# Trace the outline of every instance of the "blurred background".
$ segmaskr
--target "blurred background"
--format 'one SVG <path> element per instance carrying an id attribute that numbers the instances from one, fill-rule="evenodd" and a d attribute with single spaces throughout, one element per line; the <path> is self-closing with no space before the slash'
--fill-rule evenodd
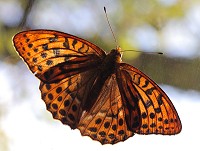
<path id="1" fill-rule="evenodd" d="M 150 0 L 129 0 L 125 1 L 115 0 L 52 0 L 0 0 L 0 151 L 44 151 L 48 150 L 52 151 L 76 149 L 85 150 L 122 150 L 126 149 L 137 150 L 179 150 L 183 149 L 198 150 L 199 146 L 199 142 L 196 138 L 200 133 L 198 128 L 200 125 L 199 113 L 200 103 L 200 0 Z M 177 110 L 181 119 L 183 127 L 182 131 L 179 135 L 173 136 L 151 135 L 148 136 L 136 135 L 124 142 L 113 145 L 102 145 L 96 141 L 92 141 L 89 137 L 82 137 L 78 130 L 72 130 L 67 126 L 61 124 L 58 120 L 53 120 L 51 114 L 46 110 L 44 102 L 40 99 L 39 80 L 33 76 L 17 54 L 12 44 L 12 38 L 17 32 L 30 29 L 48 29 L 57 30 L 72 34 L 88 40 L 108 52 L 119 44 L 123 50 L 138 50 L 142 52 L 127 51 L 123 55 L 123 61 L 128 63 L 138 68 L 150 77 L 161 86 L 171 99 Z M 103 9 L 104 5 L 106 7 L 108 16 L 115 35 L 117 40 L 117 45 L 115 42 L 106 20 Z M 163 52 L 163 55 L 145 52 Z"/>

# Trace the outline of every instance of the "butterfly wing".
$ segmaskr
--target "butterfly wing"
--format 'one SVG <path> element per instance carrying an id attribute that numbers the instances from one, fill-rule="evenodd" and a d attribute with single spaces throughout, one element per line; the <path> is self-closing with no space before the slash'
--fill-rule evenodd
<path id="1" fill-rule="evenodd" d="M 142 134 L 156 134 L 171 135 L 176 134 L 180 132 L 182 127 L 181 122 L 175 108 L 170 100 L 166 94 L 162 91 L 160 87 L 147 76 L 143 73 L 134 67 L 124 63 L 121 63 L 120 67 L 118 71 L 118 81 L 120 89 L 121 94 L 123 97 L 123 101 L 125 106 L 126 116 L 127 123 L 129 128 L 137 133 Z M 138 113 L 139 108 L 139 115 L 134 113 Z"/>
<path id="2" fill-rule="evenodd" d="M 65 78 L 95 67 L 99 65 L 102 61 L 106 55 L 105 52 L 95 45 L 83 39 L 76 37 L 72 35 L 56 31 L 50 30 L 34 30 L 28 31 L 21 32 L 15 35 L 13 39 L 14 45 L 16 49 L 19 54 L 27 64 L 32 72 L 42 81 L 47 83 L 51 83 L 60 81 Z"/>
<path id="3" fill-rule="evenodd" d="M 30 69 L 41 81 L 40 87 L 42 98 L 45 102 L 48 110 L 52 113 L 53 117 L 62 121 L 62 123 L 67 124 L 73 129 L 76 128 L 77 124 L 79 120 L 87 97 L 95 80 L 98 75 L 98 67 L 106 55 L 105 52 L 95 45 L 87 41 L 69 34 L 64 33 L 56 31 L 48 30 L 34 30 L 32 31 L 27 31 L 21 32 L 14 36 L 13 40 L 15 48 L 19 54 L 27 64 Z"/>
<path id="4" fill-rule="evenodd" d="M 116 76 L 117 75 L 113 74 L 108 77 L 108 78 L 105 82 L 105 83 L 95 103 L 91 109 L 91 110 L 87 112 L 83 112 L 78 128 L 81 132 L 82 135 L 85 135 L 91 137 L 92 139 L 100 141 L 103 144 L 114 144 L 120 141 L 123 141 L 134 135 L 134 133 L 128 129 L 125 119 L 125 113 L 123 104 L 118 85 L 116 80 Z"/>
<path id="5" fill-rule="evenodd" d="M 51 112 L 54 118 L 60 120 L 63 124 L 67 124 L 68 125 L 73 129 L 77 128 L 77 125 L 79 121 L 83 111 L 83 107 L 85 103 L 87 100 L 86 99 L 96 78 L 98 73 L 95 68 L 66 78 L 58 82 L 54 83 L 47 83 L 41 82 L 40 87 L 42 98 L 44 101 L 48 110 Z"/>

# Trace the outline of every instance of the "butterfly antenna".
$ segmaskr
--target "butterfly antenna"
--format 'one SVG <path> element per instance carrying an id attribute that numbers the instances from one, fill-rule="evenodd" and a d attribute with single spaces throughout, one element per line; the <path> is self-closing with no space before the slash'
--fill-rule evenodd
<path id="1" fill-rule="evenodd" d="M 144 51 L 132 50 L 122 50 L 121 52 L 133 51 L 136 52 L 144 53 L 157 54 L 162 55 L 164 53 L 162 52 L 150 52 Z"/>
<path id="2" fill-rule="evenodd" d="M 108 16 L 106 11 L 106 7 L 104 7 L 104 10 L 108 24 L 113 36 L 114 40 L 116 44 L 117 46 L 118 44 L 118 43 L 115 36 L 109 21 Z"/>

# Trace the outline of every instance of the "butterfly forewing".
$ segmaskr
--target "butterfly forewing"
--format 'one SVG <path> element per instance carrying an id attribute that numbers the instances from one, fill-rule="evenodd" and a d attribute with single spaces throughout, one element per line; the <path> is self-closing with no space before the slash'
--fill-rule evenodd
<path id="1" fill-rule="evenodd" d="M 87 41 L 77 37 L 67 34 L 61 32 L 41 30 L 32 30 L 34 31 L 21 32 L 14 36 L 13 41 L 17 51 L 27 64 L 32 72 L 41 80 L 48 83 L 60 81 L 66 77 L 70 76 L 74 74 L 79 73 L 90 68 L 96 67 L 102 60 L 105 56 L 105 52 L 93 44 Z"/>
<path id="2" fill-rule="evenodd" d="M 167 96 L 155 82 L 154 82 L 148 77 L 140 71 L 137 69 L 127 64 L 123 63 L 122 63 L 120 67 L 120 69 L 121 75 L 124 80 L 122 80 L 122 85 L 128 85 L 126 86 L 130 88 L 124 93 L 128 93 L 132 94 L 132 98 L 127 98 L 126 102 L 124 103 L 130 102 L 132 101 L 137 102 L 137 106 L 140 112 L 138 119 L 140 119 L 138 124 L 136 123 L 135 122 L 136 126 L 141 125 L 136 129 L 136 133 L 145 134 L 157 134 L 170 135 L 179 133 L 181 130 L 181 123 L 178 115 L 173 105 L 170 100 Z M 131 124 L 133 124 L 132 128 L 134 129 L 134 123 Z"/>

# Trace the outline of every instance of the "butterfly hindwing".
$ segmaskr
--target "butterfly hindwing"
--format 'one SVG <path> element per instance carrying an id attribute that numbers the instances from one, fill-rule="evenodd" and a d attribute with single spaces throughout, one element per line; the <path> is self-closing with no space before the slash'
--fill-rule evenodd
<path id="1" fill-rule="evenodd" d="M 54 118 L 60 120 L 63 124 L 67 124 L 68 125 L 73 129 L 77 128 L 78 122 L 79 124 L 80 117 L 82 114 L 84 105 L 87 100 L 86 99 L 97 76 L 97 72 L 96 69 L 92 69 L 94 70 L 89 70 L 64 79 L 56 83 L 52 83 L 50 84 L 41 82 L 40 87 L 42 98 L 44 101 L 48 110 L 51 112 Z"/>
<path id="2" fill-rule="evenodd" d="M 94 105 L 89 112 L 85 112 L 82 116 L 78 128 L 81 131 L 82 135 L 90 136 L 92 139 L 100 141 L 103 144 L 114 144 L 120 141 L 123 141 L 134 135 L 134 133 L 128 129 L 125 118 L 125 112 L 120 93 L 116 79 L 116 74 L 112 74 L 106 81 Z"/>

